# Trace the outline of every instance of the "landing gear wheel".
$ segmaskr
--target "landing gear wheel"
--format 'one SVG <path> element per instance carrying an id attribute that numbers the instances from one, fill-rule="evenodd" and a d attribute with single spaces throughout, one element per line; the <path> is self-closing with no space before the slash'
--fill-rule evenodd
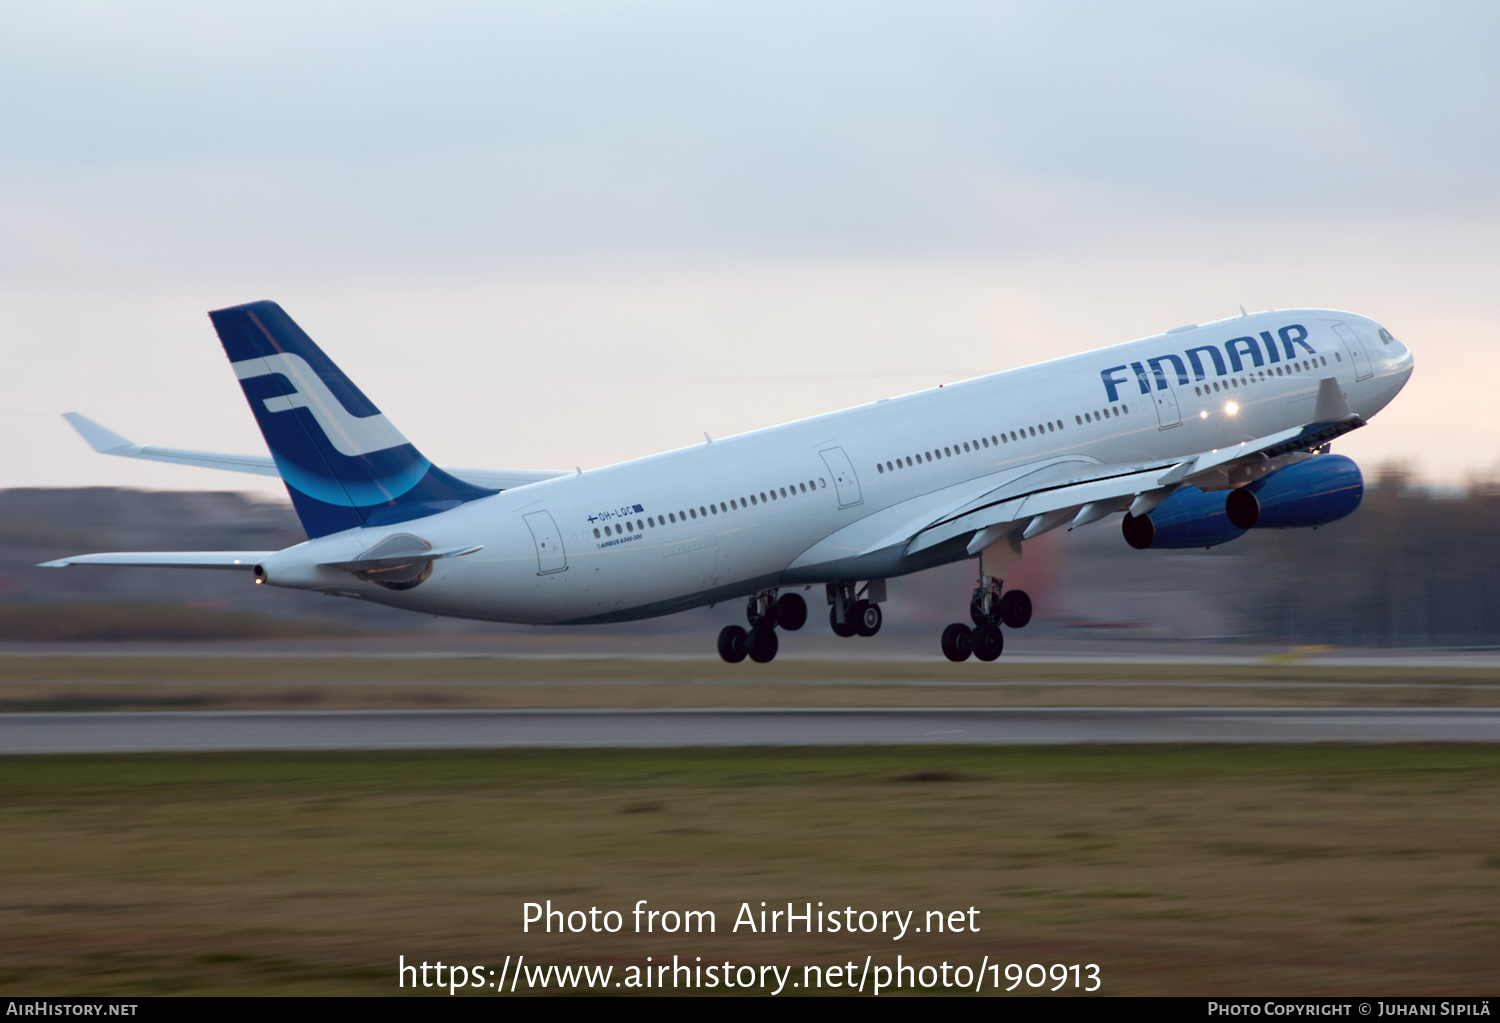
<path id="1" fill-rule="evenodd" d="M 948 626 L 942 634 L 941 645 L 943 653 L 950 661 L 959 662 L 966 661 L 973 651 L 970 629 L 959 622 Z"/>
<path id="2" fill-rule="evenodd" d="M 801 596 L 795 593 L 783 594 L 776 602 L 774 609 L 774 617 L 778 625 L 788 631 L 796 631 L 803 627 L 807 619 L 807 605 Z"/>
<path id="3" fill-rule="evenodd" d="M 1032 618 L 1032 601 L 1023 590 L 1009 590 L 1002 595 L 997 610 L 1000 620 L 1006 625 L 1012 628 L 1023 628 Z"/>
<path id="4" fill-rule="evenodd" d="M 855 636 L 857 632 L 855 626 L 848 621 L 842 624 L 837 621 L 836 614 L 836 608 L 831 608 L 829 618 L 832 631 L 838 636 L 843 638 L 847 638 Z M 853 616 L 852 612 L 849 617 L 852 621 Z"/>
<path id="5" fill-rule="evenodd" d="M 988 662 L 994 660 L 1000 656 L 1003 650 L 1004 642 L 1003 635 L 998 625 L 987 623 L 973 629 L 971 636 L 971 642 L 974 654 L 979 660 Z"/>
<path id="6" fill-rule="evenodd" d="M 747 638 L 747 647 L 749 656 L 755 663 L 767 663 L 774 659 L 778 650 L 779 644 L 774 628 L 768 625 L 761 625 L 751 630 Z"/>
<path id="7" fill-rule="evenodd" d="M 878 605 L 863 601 L 858 601 L 851 610 L 850 617 L 858 634 L 863 637 L 871 637 L 877 634 L 883 621 L 883 615 Z"/>
<path id="8" fill-rule="evenodd" d="M 731 625 L 723 628 L 718 637 L 718 652 L 722 659 L 729 663 L 740 663 L 746 656 L 748 651 L 746 630 L 736 625 Z"/>

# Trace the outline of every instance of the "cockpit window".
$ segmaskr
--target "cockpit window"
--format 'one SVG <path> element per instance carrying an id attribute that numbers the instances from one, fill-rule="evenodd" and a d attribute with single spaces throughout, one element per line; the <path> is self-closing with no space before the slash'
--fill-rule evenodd
<path id="1" fill-rule="evenodd" d="M 1396 340 L 1390 332 L 1384 328 L 1380 328 L 1378 333 L 1382 344 L 1389 345 L 1395 342 Z"/>

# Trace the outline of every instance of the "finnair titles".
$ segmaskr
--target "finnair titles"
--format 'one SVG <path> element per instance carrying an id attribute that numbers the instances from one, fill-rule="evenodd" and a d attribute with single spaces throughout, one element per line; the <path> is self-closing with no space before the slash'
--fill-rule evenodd
<path id="1" fill-rule="evenodd" d="M 1351 514 L 1364 487 L 1358 466 L 1328 449 L 1334 439 L 1365 424 L 1400 392 L 1414 368 L 1412 352 L 1375 321 L 1351 313 L 1308 308 L 1249 314 L 688 447 L 584 472 L 440 467 L 427 460 L 277 304 L 258 301 L 209 314 L 271 455 L 234 455 L 139 445 L 73 412 L 67 418 L 96 450 L 111 454 L 281 477 L 309 539 L 280 551 L 128 552 L 80 555 L 46 565 L 124 565 L 242 570 L 257 583 L 351 597 L 427 614 L 516 623 L 577 624 L 632 621 L 744 598 L 746 623 L 724 626 L 717 647 L 724 660 L 770 662 L 779 650 L 778 630 L 797 631 L 809 618 L 807 594 L 823 595 L 831 631 L 845 637 L 877 635 L 890 578 L 967 558 L 977 561 L 967 618 L 944 629 L 940 648 L 951 660 L 998 658 L 1007 628 L 1024 628 L 1033 611 L 1025 592 L 1004 587 L 1004 577 L 1029 540 L 1056 527 L 1080 528 L 1119 514 L 1124 541 L 1139 549 L 1211 547 L 1255 530 L 1315 527 Z"/>

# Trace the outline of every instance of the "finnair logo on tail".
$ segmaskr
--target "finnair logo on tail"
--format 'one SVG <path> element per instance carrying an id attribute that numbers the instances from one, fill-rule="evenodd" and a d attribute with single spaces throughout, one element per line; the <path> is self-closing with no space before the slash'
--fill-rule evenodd
<path id="1" fill-rule="evenodd" d="M 407 439 L 382 414 L 361 418 L 350 414 L 303 357 L 289 353 L 279 353 L 231 363 L 237 377 L 241 381 L 279 373 L 294 385 L 295 394 L 266 398 L 263 403 L 268 412 L 276 413 L 304 407 L 311 413 L 334 448 L 342 455 L 354 457 L 407 444 Z"/>

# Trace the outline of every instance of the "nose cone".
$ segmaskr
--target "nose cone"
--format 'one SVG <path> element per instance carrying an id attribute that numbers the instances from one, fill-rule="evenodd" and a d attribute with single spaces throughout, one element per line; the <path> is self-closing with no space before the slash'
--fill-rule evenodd
<path id="1" fill-rule="evenodd" d="M 1384 329 L 1376 325 L 1377 337 L 1375 343 L 1367 346 L 1376 372 L 1374 379 L 1367 381 L 1364 395 L 1356 411 L 1363 415 L 1372 415 L 1391 401 L 1404 388 L 1414 369 L 1414 356 L 1409 348 Z"/>
<path id="2" fill-rule="evenodd" d="M 1380 332 L 1382 361 L 1382 374 L 1390 380 L 1393 394 L 1400 390 L 1410 378 L 1414 368 L 1414 355 L 1406 345 L 1396 339 L 1387 331 L 1382 328 Z"/>

